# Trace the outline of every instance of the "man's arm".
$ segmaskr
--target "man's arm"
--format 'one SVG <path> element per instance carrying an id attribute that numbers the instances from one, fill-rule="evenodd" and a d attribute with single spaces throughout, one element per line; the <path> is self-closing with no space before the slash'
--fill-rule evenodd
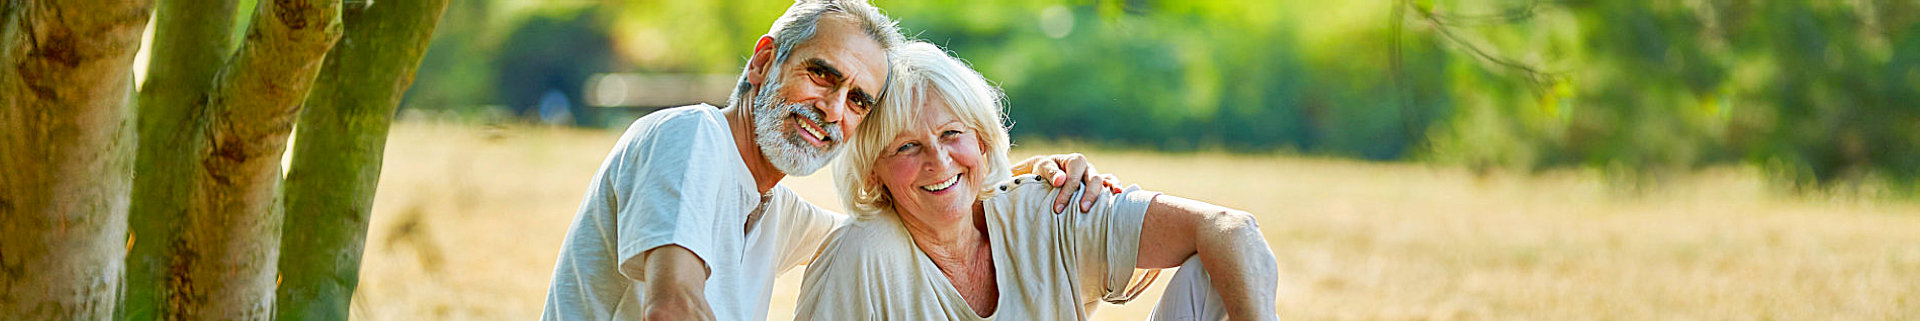
<path id="1" fill-rule="evenodd" d="M 1121 183 L 1113 176 L 1099 173 L 1085 156 L 1076 153 L 1033 156 L 1012 165 L 1011 176 L 1018 176 L 1031 173 L 1045 178 L 1052 186 L 1061 188 L 1055 198 L 1053 213 L 1064 213 L 1071 202 L 1071 198 L 1083 188 L 1090 188 L 1100 186 L 1114 193 L 1120 192 Z M 1082 198 L 1080 212 L 1086 212 L 1091 210 L 1097 198 L 1093 197 Z"/>
<path id="2" fill-rule="evenodd" d="M 704 295 L 704 285 L 709 272 L 702 261 L 690 251 L 677 245 L 660 246 L 641 254 L 646 257 L 638 271 L 628 271 L 628 275 L 644 284 L 645 304 L 641 307 L 643 314 L 643 320 L 712 320 L 716 318 Z"/>
<path id="3" fill-rule="evenodd" d="M 728 171 L 707 165 L 734 159 L 730 154 L 736 153 L 724 126 L 719 126 L 698 109 L 671 109 L 636 122 L 622 140 L 607 166 L 610 188 L 620 202 L 612 204 L 616 223 L 615 266 L 624 277 L 640 283 L 644 303 L 637 309 L 645 320 L 712 320 L 715 312 L 705 299 L 704 286 L 710 274 L 709 266 L 703 259 L 718 251 L 713 243 L 713 233 L 726 230 L 739 231 L 740 226 L 721 226 L 720 216 L 741 214 L 733 199 L 722 197 L 731 192 L 720 182 L 731 182 Z"/>
<path id="4" fill-rule="evenodd" d="M 1160 194 L 1149 204 L 1140 233 L 1137 267 L 1155 269 L 1179 266 L 1188 258 L 1198 253 L 1207 273 L 1212 276 L 1211 284 L 1220 294 L 1232 320 L 1277 320 L 1275 307 L 1278 278 L 1277 263 L 1251 214 L 1194 200 Z"/>

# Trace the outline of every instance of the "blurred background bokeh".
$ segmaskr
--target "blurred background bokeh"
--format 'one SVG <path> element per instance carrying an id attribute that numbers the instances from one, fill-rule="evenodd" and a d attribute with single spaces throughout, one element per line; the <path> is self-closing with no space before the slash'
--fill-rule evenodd
<path id="1" fill-rule="evenodd" d="M 1682 171 L 1726 163 L 1760 165 L 1794 184 L 1863 181 L 1910 186 L 1920 171 L 1920 61 L 1920 2 L 1907 0 L 1745 1 L 1538 1 L 1514 0 L 1410 1 L 975 1 L 876 1 L 912 35 L 948 47 L 1006 90 L 1016 136 L 1168 151 L 1216 150 L 1327 155 L 1373 160 L 1406 160 L 1525 170 L 1572 166 L 1637 171 Z M 596 127 L 620 127 L 646 110 L 701 101 L 721 105 L 754 40 L 786 6 L 787 1 L 590 1 L 472 0 L 452 4 L 403 108 Z"/>
<path id="2" fill-rule="evenodd" d="M 1126 181 L 1259 213 L 1283 270 L 1281 309 L 1288 319 L 1820 319 L 1887 320 L 1920 318 L 1920 208 L 1912 201 L 1920 182 L 1920 0 L 1442 1 L 1151 1 L 970 0 L 966 1 L 874 1 L 911 35 L 947 47 L 1005 90 L 1018 156 L 1079 151 Z M 537 316 L 560 240 L 591 174 L 625 124 L 655 109 L 704 102 L 722 106 L 753 44 L 790 2 L 775 0 L 462 0 L 449 7 L 404 104 L 391 142 L 354 313 L 363 319 L 529 319 Z M 816 204 L 835 207 L 828 177 L 790 178 Z M 772 318 L 786 319 L 796 279 L 786 278 Z M 1146 307 L 1122 306 L 1104 319 L 1135 319 Z"/>

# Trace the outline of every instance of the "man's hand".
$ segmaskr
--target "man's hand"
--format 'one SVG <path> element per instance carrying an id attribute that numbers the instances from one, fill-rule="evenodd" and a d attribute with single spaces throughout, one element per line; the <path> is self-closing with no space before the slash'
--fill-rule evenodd
<path id="1" fill-rule="evenodd" d="M 1047 178 L 1051 185 L 1062 188 L 1056 198 L 1054 213 L 1063 213 L 1071 201 L 1071 197 L 1087 186 L 1100 186 L 1116 193 L 1120 191 L 1121 182 L 1114 175 L 1098 173 L 1090 162 L 1082 155 L 1077 153 L 1030 157 L 1014 165 L 1011 174 L 1016 176 L 1031 173 Z M 1083 197 L 1080 206 L 1082 211 L 1090 211 L 1098 197 Z"/>
<path id="2" fill-rule="evenodd" d="M 701 259 L 685 248 L 678 246 L 670 245 L 653 249 L 646 253 L 644 272 L 635 278 L 645 281 L 644 293 L 646 301 L 641 308 L 643 320 L 655 321 L 676 320 L 715 320 L 716 318 L 704 295 L 704 285 L 708 273 Z"/>

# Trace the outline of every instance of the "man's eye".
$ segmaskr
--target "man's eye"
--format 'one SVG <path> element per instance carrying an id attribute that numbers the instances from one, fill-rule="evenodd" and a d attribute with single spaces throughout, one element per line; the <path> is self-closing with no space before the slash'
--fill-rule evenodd
<path id="1" fill-rule="evenodd" d="M 807 69 L 809 75 L 816 84 L 824 86 L 832 84 L 830 80 L 823 70 L 817 67 L 813 67 Z"/>
<path id="2" fill-rule="evenodd" d="M 857 107 L 859 112 L 864 113 L 872 107 L 872 103 L 865 99 L 854 99 L 854 106 Z"/>

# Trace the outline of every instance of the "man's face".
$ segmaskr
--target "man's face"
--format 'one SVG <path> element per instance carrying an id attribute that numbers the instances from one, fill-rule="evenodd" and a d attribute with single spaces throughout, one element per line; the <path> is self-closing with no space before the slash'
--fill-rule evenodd
<path id="1" fill-rule="evenodd" d="M 845 138 L 851 135 L 861 121 L 876 104 L 875 100 L 884 85 L 886 69 L 885 55 L 879 44 L 860 30 L 858 22 L 841 14 L 829 13 L 819 18 L 813 38 L 796 46 L 785 61 L 768 70 L 765 81 L 752 101 L 757 145 L 770 163 L 788 175 L 808 175 L 822 167 L 836 155 Z"/>

